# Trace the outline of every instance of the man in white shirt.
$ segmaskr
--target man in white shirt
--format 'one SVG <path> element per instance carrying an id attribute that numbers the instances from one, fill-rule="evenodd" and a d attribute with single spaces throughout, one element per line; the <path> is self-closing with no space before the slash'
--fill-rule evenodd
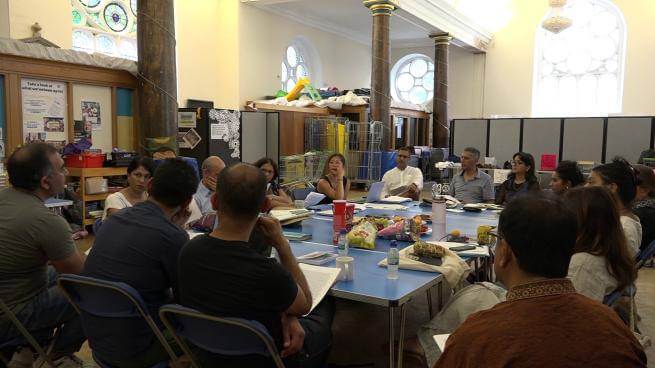
<path id="1" fill-rule="evenodd" d="M 383 177 L 384 187 L 382 193 L 382 198 L 393 195 L 410 198 L 414 200 L 418 200 L 423 186 L 423 175 L 420 169 L 408 166 L 408 162 L 410 157 L 410 148 L 406 147 L 398 148 L 397 159 L 397 165 L 394 169 L 387 171 Z"/>
<path id="2" fill-rule="evenodd" d="M 202 179 L 194 196 L 195 201 L 202 214 L 214 212 L 211 202 L 211 196 L 215 191 L 217 178 L 221 171 L 225 168 L 225 164 L 223 160 L 216 156 L 210 156 L 204 160 L 201 167 L 202 175 Z"/>

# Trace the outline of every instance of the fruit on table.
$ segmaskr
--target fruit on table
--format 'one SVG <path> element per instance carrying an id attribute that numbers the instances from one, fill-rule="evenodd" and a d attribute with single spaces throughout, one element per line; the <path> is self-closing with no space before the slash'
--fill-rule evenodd
<path id="1" fill-rule="evenodd" d="M 460 237 L 461 235 L 461 234 L 460 230 L 456 229 L 455 229 L 450 232 L 450 234 L 451 236 L 456 237 Z"/>

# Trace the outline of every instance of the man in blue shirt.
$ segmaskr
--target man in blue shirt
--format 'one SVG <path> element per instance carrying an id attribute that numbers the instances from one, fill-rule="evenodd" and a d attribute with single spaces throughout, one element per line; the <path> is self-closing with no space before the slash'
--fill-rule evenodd
<path id="1" fill-rule="evenodd" d="M 130 208 L 125 209 L 107 219 L 97 234 L 94 245 L 85 264 L 84 275 L 106 280 L 126 283 L 136 289 L 144 299 L 152 317 L 158 322 L 158 310 L 161 305 L 173 302 L 177 293 L 177 262 L 179 253 L 189 237 L 182 227 L 190 215 L 189 206 L 199 181 L 192 167 L 179 158 L 166 160 L 157 168 L 151 181 L 148 185 L 149 199 Z M 148 367 L 169 358 L 166 352 L 144 321 L 112 319 L 110 323 L 104 318 L 87 316 L 83 321 L 86 331 L 93 331 L 94 337 L 90 343 L 94 353 L 103 361 L 118 367 Z"/>
<path id="2" fill-rule="evenodd" d="M 216 156 L 210 156 L 204 160 L 201 167 L 202 175 L 202 179 L 198 186 L 194 199 L 196 202 L 202 214 L 210 213 L 214 212 L 211 202 L 211 197 L 214 193 L 216 189 L 216 184 L 217 178 L 221 171 L 225 168 L 225 164 L 223 160 Z"/>

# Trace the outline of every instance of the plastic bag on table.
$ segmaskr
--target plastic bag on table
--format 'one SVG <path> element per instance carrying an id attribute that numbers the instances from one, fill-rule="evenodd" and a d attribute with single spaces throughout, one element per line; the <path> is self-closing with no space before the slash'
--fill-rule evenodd
<path id="1" fill-rule="evenodd" d="M 374 225 L 367 221 L 361 221 L 358 225 L 354 226 L 352 230 L 348 233 L 347 237 L 350 247 L 353 247 L 369 249 L 375 249 L 375 240 L 377 233 L 377 229 Z"/>

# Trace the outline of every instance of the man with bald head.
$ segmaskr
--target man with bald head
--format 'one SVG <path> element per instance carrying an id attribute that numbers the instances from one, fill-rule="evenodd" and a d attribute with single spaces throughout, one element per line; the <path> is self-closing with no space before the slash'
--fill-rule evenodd
<path id="1" fill-rule="evenodd" d="M 276 344 L 287 367 L 323 367 L 329 352 L 334 306 L 332 300 L 324 300 L 308 316 L 304 317 L 311 309 L 313 300 L 305 277 L 298 265 L 278 221 L 270 217 L 260 215 L 261 209 L 268 207 L 270 200 L 266 195 L 266 180 L 262 172 L 257 167 L 246 164 L 238 164 L 223 170 L 218 178 L 217 192 L 212 201 L 217 210 L 218 225 L 210 234 L 197 236 L 186 244 L 180 255 L 178 277 L 182 304 L 208 314 L 256 320 L 266 327 Z M 254 367 L 266 366 L 270 358 L 255 355 L 235 358 L 199 351 L 197 355 L 203 366 L 225 366 Z M 252 248 L 249 240 L 255 228 L 277 251 L 280 261 L 262 255 Z"/>
<path id="2" fill-rule="evenodd" d="M 223 160 L 216 156 L 210 156 L 204 160 L 201 167 L 202 175 L 202 179 L 198 186 L 194 199 L 202 213 L 203 214 L 213 212 L 211 201 L 211 196 L 215 191 L 217 178 L 220 173 L 226 166 Z"/>

